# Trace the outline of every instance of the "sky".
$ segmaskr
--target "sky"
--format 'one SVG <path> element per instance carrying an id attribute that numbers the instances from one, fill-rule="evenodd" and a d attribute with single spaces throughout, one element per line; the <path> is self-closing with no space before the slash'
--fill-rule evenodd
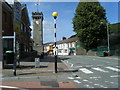
<path id="1" fill-rule="evenodd" d="M 74 32 L 73 31 L 73 27 L 72 20 L 74 16 L 75 12 L 75 10 L 79 2 L 39 2 L 38 9 L 38 11 L 43 12 L 44 17 L 43 24 L 43 42 L 45 43 L 49 42 L 53 42 L 54 40 L 54 20 L 52 16 L 52 14 L 54 11 L 58 12 L 57 23 L 57 41 L 61 40 L 63 36 L 68 38 L 76 33 Z M 100 2 L 100 3 L 104 8 L 105 10 L 106 8 L 106 15 L 108 22 L 112 23 L 111 24 L 119 22 L 118 19 L 118 2 Z M 32 25 L 32 12 L 33 12 L 37 11 L 37 7 L 36 2 L 20 2 L 26 4 L 27 4 L 28 12 L 31 24 L 31 28 L 33 28 Z"/>

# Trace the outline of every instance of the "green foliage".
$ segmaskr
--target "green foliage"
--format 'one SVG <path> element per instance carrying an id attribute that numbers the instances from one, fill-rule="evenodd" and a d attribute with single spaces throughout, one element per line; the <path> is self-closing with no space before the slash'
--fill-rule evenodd
<path id="1" fill-rule="evenodd" d="M 116 23 L 114 24 L 110 24 L 110 28 L 109 26 L 110 29 L 110 33 L 120 33 L 120 23 Z"/>
<path id="2" fill-rule="evenodd" d="M 101 44 L 102 40 L 106 39 L 107 37 L 107 29 L 106 24 L 102 24 L 101 22 L 103 21 L 107 22 L 105 15 L 106 15 L 105 10 L 100 4 L 99 2 L 80 2 L 77 7 L 76 10 L 75 17 L 74 15 L 73 22 L 73 26 L 74 30 L 76 33 L 80 41 L 82 46 L 86 49 L 88 50 L 92 48 L 95 48 Z"/>

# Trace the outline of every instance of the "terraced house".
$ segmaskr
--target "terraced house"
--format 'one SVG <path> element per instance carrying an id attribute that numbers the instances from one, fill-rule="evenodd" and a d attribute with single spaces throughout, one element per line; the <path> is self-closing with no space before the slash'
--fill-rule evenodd
<path id="1" fill-rule="evenodd" d="M 5 61 L 6 60 L 5 55 L 4 57 L 6 51 L 9 50 L 16 51 L 13 49 L 17 49 L 19 53 L 17 54 L 19 54 L 19 58 L 23 58 L 27 57 L 28 53 L 30 53 L 32 50 L 32 41 L 30 37 L 31 37 L 31 32 L 30 23 L 28 15 L 27 7 L 24 3 L 24 5 L 18 2 L 20 5 L 20 9 L 18 17 L 20 17 L 19 25 L 21 26 L 17 27 L 17 31 L 19 27 L 19 31 L 17 32 L 16 33 L 15 28 L 16 22 L 14 21 L 15 13 L 14 8 L 14 4 L 10 4 L 6 2 L 2 2 L 2 43 L 0 42 L 3 47 L 3 57 L 4 55 L 3 61 Z M 15 36 L 14 32 L 15 33 L 17 34 L 17 38 L 16 41 L 18 44 L 16 48 L 14 48 L 15 42 Z"/>

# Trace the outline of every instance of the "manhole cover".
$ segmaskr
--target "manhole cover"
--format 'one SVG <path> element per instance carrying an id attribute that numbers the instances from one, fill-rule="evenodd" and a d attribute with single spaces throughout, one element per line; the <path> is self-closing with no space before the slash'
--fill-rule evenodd
<path id="1" fill-rule="evenodd" d="M 59 87 L 59 85 L 57 81 L 41 81 L 41 85 L 44 86 L 48 86 L 55 87 Z"/>

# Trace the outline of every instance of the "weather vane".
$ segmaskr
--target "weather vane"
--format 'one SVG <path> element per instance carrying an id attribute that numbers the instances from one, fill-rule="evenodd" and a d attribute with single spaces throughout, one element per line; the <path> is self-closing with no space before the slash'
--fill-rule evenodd
<path id="1" fill-rule="evenodd" d="M 35 6 L 36 4 L 37 8 L 37 13 L 38 11 L 38 5 L 40 5 L 40 0 L 36 0 Z"/>

